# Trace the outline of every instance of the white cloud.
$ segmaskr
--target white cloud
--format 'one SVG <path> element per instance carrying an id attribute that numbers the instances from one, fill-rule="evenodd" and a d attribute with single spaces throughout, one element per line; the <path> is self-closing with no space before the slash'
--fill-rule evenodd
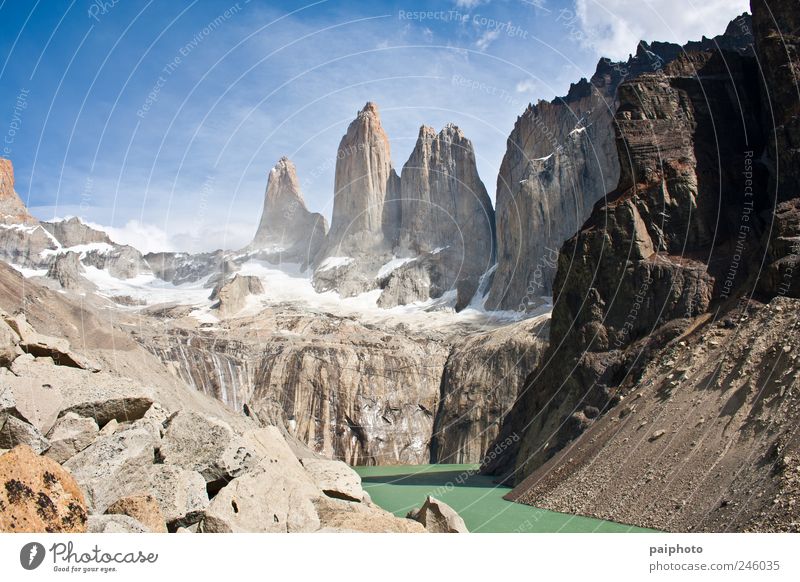
<path id="1" fill-rule="evenodd" d="M 566 29 L 565 34 L 580 40 L 597 52 L 598 56 L 606 56 L 616 60 L 623 59 L 635 51 L 639 40 L 651 41 L 655 40 L 668 41 L 682 44 L 690 40 L 699 40 L 703 35 L 712 36 L 722 33 L 733 18 L 749 9 L 749 0 L 576 0 L 575 17 L 570 20 L 564 12 L 559 19 Z"/>
<path id="2" fill-rule="evenodd" d="M 495 40 L 499 37 L 500 33 L 498 30 L 487 30 L 482 34 L 476 42 L 475 45 L 480 51 L 485 51 L 491 44 Z"/>
<path id="3" fill-rule="evenodd" d="M 455 3 L 456 7 L 461 8 L 467 9 L 471 9 L 477 6 L 486 2 L 488 0 L 456 0 Z"/>
<path id="4" fill-rule="evenodd" d="M 177 250 L 170 241 L 169 235 L 163 229 L 151 224 L 144 224 L 136 220 L 129 220 L 124 226 L 120 227 L 105 226 L 87 222 L 87 226 L 106 232 L 111 240 L 119 244 L 126 244 L 134 247 L 143 253 L 162 251 L 172 251 Z"/>
<path id="5" fill-rule="evenodd" d="M 524 79 L 516 84 L 515 90 L 520 93 L 531 93 L 535 91 L 538 87 L 537 83 L 532 79 Z"/>

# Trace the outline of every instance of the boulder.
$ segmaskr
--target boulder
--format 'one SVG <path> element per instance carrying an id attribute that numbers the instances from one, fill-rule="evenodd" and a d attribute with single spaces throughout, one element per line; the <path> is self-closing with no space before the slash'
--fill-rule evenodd
<path id="1" fill-rule="evenodd" d="M 201 519 L 203 510 L 208 506 L 209 502 L 205 480 L 198 472 L 168 465 L 157 464 L 150 467 L 147 477 L 146 491 L 156 499 L 167 525 L 172 529 L 197 523 Z"/>
<path id="2" fill-rule="evenodd" d="M 70 412 L 58 419 L 53 427 L 47 435 L 50 445 L 46 455 L 59 463 L 64 462 L 90 445 L 98 436 L 98 426 L 94 419 L 80 416 L 72 412 Z"/>
<path id="3" fill-rule="evenodd" d="M 2 319 L 0 319 L 0 367 L 6 367 L 10 365 L 17 356 L 16 346 L 19 341 L 19 337 L 13 329 Z"/>
<path id="4" fill-rule="evenodd" d="M 164 517 L 160 509 L 160 505 L 154 497 L 150 495 L 135 495 L 122 498 L 111 504 L 106 510 L 106 514 L 116 514 L 129 516 L 137 520 L 151 532 L 156 533 L 167 533 L 167 529 Z"/>
<path id="5" fill-rule="evenodd" d="M 72 411 L 80 416 L 93 418 L 99 426 L 103 426 L 113 419 L 123 422 L 135 421 L 143 417 L 153 403 L 152 389 L 130 379 L 112 375 L 104 372 L 91 373 L 85 370 L 68 368 L 60 368 L 55 374 L 50 360 L 33 360 L 22 357 L 15 359 L 12 369 L 18 377 L 7 377 L 4 381 L 13 387 L 34 382 L 44 387 L 49 386 L 61 395 L 61 416 Z"/>
<path id="6" fill-rule="evenodd" d="M 115 514 L 113 515 L 91 515 L 88 519 L 88 533 L 150 533 L 150 530 L 143 524 L 128 515 Z"/>
<path id="7" fill-rule="evenodd" d="M 316 485 L 325 495 L 335 498 L 358 502 L 362 500 L 364 493 L 359 475 L 343 462 L 334 460 L 313 458 L 304 458 L 299 461 L 309 474 Z"/>
<path id="8" fill-rule="evenodd" d="M 2 382 L 2 393 L 0 393 L 0 416 L 6 414 L 18 417 L 32 425 L 42 434 L 46 434 L 53 426 L 63 405 L 62 397 L 59 391 L 53 388 L 51 384 L 38 379 L 28 378 L 19 378 L 10 374 L 4 374 Z"/>
<path id="9" fill-rule="evenodd" d="M 17 417 L 5 414 L 7 415 L 0 415 L 0 448 L 9 449 L 13 448 L 19 445 L 25 445 L 31 448 L 38 454 L 40 454 L 48 449 L 50 444 L 44 436 L 33 426 Z"/>
<path id="10" fill-rule="evenodd" d="M 110 504 L 121 498 L 136 493 L 147 493 L 148 472 L 154 461 L 155 447 L 158 442 L 148 430 L 136 428 L 121 431 L 97 440 L 91 445 L 64 463 L 64 467 L 70 470 L 86 494 L 87 502 L 94 513 L 103 513 Z"/>
<path id="11" fill-rule="evenodd" d="M 87 509 L 81 490 L 72 476 L 53 460 L 37 455 L 33 449 L 22 445 L 0 456 L 0 532 L 57 533 L 78 533 L 86 531 Z"/>
<path id="12" fill-rule="evenodd" d="M 79 291 L 89 291 L 95 289 L 95 285 L 81 275 L 86 271 L 80 261 L 80 254 L 70 251 L 65 253 L 59 253 L 50 266 L 46 274 L 47 277 L 58 282 L 63 289 L 67 289 Z"/>
<path id="13" fill-rule="evenodd" d="M 321 493 L 286 443 L 276 427 L 250 431 L 246 436 L 247 441 L 258 446 L 266 454 L 257 465 L 244 474 L 234 479 L 218 492 L 206 510 L 199 530 L 207 533 L 238 532 L 311 532 L 319 529 L 320 523 L 312 501 Z"/>
<path id="14" fill-rule="evenodd" d="M 411 511 L 407 517 L 416 521 L 422 524 L 429 533 L 469 533 L 465 523 L 458 513 L 449 506 L 441 501 L 429 495 L 422 507 Z"/>
<path id="15" fill-rule="evenodd" d="M 40 358 L 52 358 L 53 364 L 96 371 L 97 367 L 85 358 L 71 351 L 69 342 L 63 338 L 52 337 L 36 332 L 26 319 L 24 314 L 19 314 L 13 317 L 4 312 L 0 313 L 6 324 L 10 326 L 20 338 L 19 346 L 24 352 Z"/>
<path id="16" fill-rule="evenodd" d="M 220 283 L 211 293 L 210 300 L 218 300 L 214 307 L 218 310 L 221 315 L 232 315 L 242 310 L 246 305 L 246 301 L 248 296 L 263 294 L 264 290 L 260 280 L 254 276 L 246 276 L 236 274 L 230 281 Z"/>
<path id="17" fill-rule="evenodd" d="M 223 421 L 193 412 L 180 411 L 171 419 L 164 434 L 159 453 L 165 464 L 172 465 L 199 472 L 213 491 L 256 464 L 260 458 L 255 445 L 245 442 L 243 438 L 236 435 L 230 426 Z"/>
<path id="18" fill-rule="evenodd" d="M 357 532 L 370 533 L 427 533 L 425 527 L 418 522 L 411 519 L 399 518 L 388 512 L 375 506 L 324 497 L 321 497 L 313 501 L 321 524 L 320 533 L 353 533 Z"/>

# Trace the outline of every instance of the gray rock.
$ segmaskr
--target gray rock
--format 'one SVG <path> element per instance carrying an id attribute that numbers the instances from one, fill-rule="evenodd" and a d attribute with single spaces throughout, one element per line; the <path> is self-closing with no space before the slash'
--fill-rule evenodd
<path id="1" fill-rule="evenodd" d="M 310 475 L 315 484 L 326 495 L 330 497 L 358 502 L 362 500 L 365 494 L 361 485 L 361 479 L 356 472 L 343 462 L 334 460 L 314 458 L 309 458 L 300 459 L 302 465 Z"/>
<path id="2" fill-rule="evenodd" d="M 63 400 L 59 391 L 47 383 L 37 379 L 19 377 L 7 373 L 2 375 L 2 388 L 0 394 L 0 415 L 6 414 L 17 417 L 33 425 L 40 433 L 45 434 L 52 428 L 63 406 Z"/>
<path id="3" fill-rule="evenodd" d="M 451 507 L 434 497 L 428 496 L 422 507 L 411 511 L 407 517 L 421 523 L 429 533 L 470 533 L 462 518 Z"/>
<path id="4" fill-rule="evenodd" d="M 156 464 L 149 468 L 147 480 L 147 492 L 156 499 L 166 522 L 171 529 L 196 523 L 201 519 L 203 510 L 208 506 L 209 502 L 205 479 L 197 472 L 169 465 Z"/>
<path id="5" fill-rule="evenodd" d="M 69 251 L 69 252 L 57 254 L 48 270 L 46 276 L 58 282 L 63 289 L 83 291 L 87 291 L 95 289 L 95 285 L 81 275 L 85 270 L 80 260 L 79 254 L 75 252 Z"/>
<path id="6" fill-rule="evenodd" d="M 16 347 L 20 338 L 12 328 L 0 317 L 0 367 L 6 367 L 10 365 L 17 356 L 17 351 Z"/>
<path id="7" fill-rule="evenodd" d="M 0 414 L 0 448 L 5 449 L 11 449 L 19 445 L 27 445 L 38 454 L 40 454 L 48 449 L 50 444 L 37 428 L 18 418 L 7 414 Z"/>
<path id="8" fill-rule="evenodd" d="M 112 375 L 104 372 L 92 373 L 85 370 L 62 366 L 55 374 L 52 364 L 47 360 L 31 360 L 20 357 L 14 361 L 13 370 L 19 377 L 8 377 L 8 384 L 15 386 L 32 382 L 50 386 L 61 395 L 61 416 L 72 411 L 80 416 L 93 418 L 99 426 L 103 426 L 114 418 L 122 423 L 137 420 L 144 415 L 153 403 L 153 394 L 152 389 L 130 379 Z"/>
<path id="9" fill-rule="evenodd" d="M 119 514 L 111 514 L 107 515 L 89 515 L 87 523 L 87 529 L 88 533 L 152 533 L 149 529 L 140 522 L 130 516 Z"/>
<path id="10" fill-rule="evenodd" d="M 249 441 L 267 454 L 259 463 L 246 473 L 234 479 L 218 492 L 206 510 L 199 530 L 206 533 L 240 532 L 312 532 L 320 528 L 320 522 L 312 500 L 320 495 L 319 490 L 286 443 L 275 426 L 251 432 L 248 436 Z"/>
<path id="11" fill-rule="evenodd" d="M 322 215 L 307 211 L 294 164 L 288 158 L 282 157 L 270 172 L 261 219 L 255 237 L 249 248 L 270 250 L 275 254 L 278 261 L 288 261 L 308 264 L 315 258 L 325 240 L 327 223 Z"/>
<path id="12" fill-rule="evenodd" d="M 114 434 L 97 440 L 91 445 L 65 462 L 63 466 L 70 471 L 86 494 L 87 505 L 96 513 L 104 512 L 109 505 L 121 498 L 137 493 L 146 493 L 148 489 L 148 472 L 154 461 L 156 446 L 158 442 L 148 430 L 138 428 L 120 431 Z"/>
<path id="13" fill-rule="evenodd" d="M 61 464 L 90 445 L 98 436 L 98 426 L 94 419 L 79 416 L 71 412 L 58 419 L 47 435 L 50 445 L 46 455 Z"/>
<path id="14" fill-rule="evenodd" d="M 172 465 L 199 472 L 212 489 L 217 488 L 256 465 L 262 456 L 257 446 L 234 433 L 231 427 L 223 421 L 193 412 L 182 411 L 176 414 L 169 422 L 160 447 L 160 454 L 165 464 Z"/>
<path id="15" fill-rule="evenodd" d="M 221 315 L 226 316 L 234 315 L 245 307 L 247 298 L 251 295 L 256 295 L 263 294 L 264 290 L 260 280 L 254 276 L 245 276 L 236 274 L 230 281 L 216 287 L 209 298 L 212 300 L 218 300 L 214 307 Z"/>

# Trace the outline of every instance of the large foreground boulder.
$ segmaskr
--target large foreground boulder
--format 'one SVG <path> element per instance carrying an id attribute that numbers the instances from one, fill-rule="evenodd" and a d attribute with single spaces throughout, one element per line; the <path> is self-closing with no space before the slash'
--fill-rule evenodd
<path id="1" fill-rule="evenodd" d="M 359 502 L 364 498 L 364 492 L 361 485 L 361 480 L 358 474 L 346 464 L 340 461 L 316 458 L 302 458 L 301 463 L 317 486 L 326 495 L 330 497 L 352 501 Z"/>
<path id="2" fill-rule="evenodd" d="M 150 432 L 141 427 L 121 431 L 100 439 L 81 452 L 69 459 L 64 465 L 74 476 L 86 494 L 88 504 L 94 513 L 103 513 L 112 503 L 145 487 L 148 471 L 154 460 L 157 441 Z"/>
<path id="3" fill-rule="evenodd" d="M 212 491 L 216 491 L 226 483 L 256 464 L 263 454 L 254 443 L 246 441 L 234 432 L 231 426 L 221 420 L 209 417 L 193 412 L 179 412 L 169 422 L 160 449 L 160 454 L 165 464 L 174 465 L 198 472 L 202 475 Z"/>
<path id="4" fill-rule="evenodd" d="M 206 510 L 204 518 L 200 525 L 200 531 L 210 533 L 239 532 L 312 532 L 319 529 L 320 522 L 312 501 L 321 494 L 309 475 L 303 468 L 276 427 L 269 427 L 264 429 L 254 430 L 247 435 L 249 441 L 266 454 L 257 465 L 222 488 Z"/>
<path id="5" fill-rule="evenodd" d="M 82 493 L 72 476 L 53 460 L 37 455 L 30 447 L 20 446 L 0 456 L 0 532 L 27 532 L 78 533 L 86 531 L 87 511 Z"/>
<path id="6" fill-rule="evenodd" d="M 318 514 L 321 526 L 319 533 L 426 533 L 426 529 L 419 523 L 411 519 L 399 518 L 384 510 L 372 505 L 325 497 L 321 497 L 313 501 Z"/>
<path id="7" fill-rule="evenodd" d="M 106 372 L 90 373 L 85 370 L 68 367 L 53 368 L 53 362 L 48 358 L 33 359 L 29 356 L 21 356 L 14 361 L 12 368 L 16 376 L 6 376 L 3 381 L 13 388 L 23 385 L 36 384 L 61 396 L 60 415 L 72 412 L 84 417 L 93 418 L 99 426 L 103 426 L 113 419 L 122 422 L 130 422 L 140 419 L 146 413 L 153 403 L 152 389 L 130 379 L 112 375 Z"/>
<path id="8" fill-rule="evenodd" d="M 416 521 L 422 524 L 429 533 L 469 533 L 465 523 L 458 513 L 449 506 L 441 501 L 429 495 L 422 507 L 411 511 L 407 517 Z"/>

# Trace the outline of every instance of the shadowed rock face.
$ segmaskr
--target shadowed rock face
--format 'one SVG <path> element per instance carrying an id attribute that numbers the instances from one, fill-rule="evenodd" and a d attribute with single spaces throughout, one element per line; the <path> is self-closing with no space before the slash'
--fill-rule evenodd
<path id="1" fill-rule="evenodd" d="M 384 248 L 385 237 L 384 230 L 385 226 L 397 223 L 391 217 L 393 210 L 386 203 L 397 196 L 399 180 L 392 166 L 389 140 L 383 129 L 376 103 L 368 102 L 349 126 L 339 145 L 335 173 L 334 203 L 330 230 L 326 247 L 326 256 L 340 256 L 362 252 L 376 252 Z M 387 221 L 384 217 L 384 212 L 388 213 Z"/>
<path id="2" fill-rule="evenodd" d="M 295 166 L 288 158 L 282 157 L 269 174 L 262 215 L 258 229 L 250 248 L 267 250 L 284 255 L 283 259 L 290 260 L 294 259 L 308 264 L 315 257 L 324 241 L 327 228 L 327 223 L 323 216 L 317 213 L 312 213 L 307 210 L 300 188 Z"/>
<path id="3" fill-rule="evenodd" d="M 640 43 L 636 54 L 626 62 L 615 63 L 601 58 L 594 75 L 571 86 L 568 96 L 530 106 L 518 119 L 510 136 L 498 178 L 496 202 L 497 222 L 497 268 L 487 302 L 488 308 L 526 311 L 534 304 L 537 297 L 550 295 L 557 267 L 556 257 L 563 242 L 574 234 L 591 213 L 593 205 L 616 186 L 621 171 L 614 140 L 614 113 L 619 102 L 617 89 L 622 81 L 662 69 L 685 51 L 713 50 L 718 46 L 741 55 L 750 51 L 749 15 L 743 15 L 730 24 L 725 34 L 712 39 L 689 43 L 684 47 L 669 43 Z"/>
<path id="4" fill-rule="evenodd" d="M 470 280 L 477 288 L 477 280 L 492 265 L 494 240 L 494 212 L 486 190 L 478 175 L 473 146 L 458 127 L 450 124 L 437 134 L 431 127 L 422 126 L 415 147 L 401 174 L 400 223 L 396 254 L 402 256 L 409 254 L 414 255 L 447 250 L 446 259 L 440 266 L 444 272 L 438 277 L 440 288 L 451 289 L 457 281 Z"/>
<path id="5" fill-rule="evenodd" d="M 529 378 L 504 431 L 525 431 L 516 458 L 516 478 L 525 477 L 587 428 L 599 414 L 618 403 L 622 379 L 636 375 L 650 352 L 680 334 L 692 320 L 707 311 L 715 299 L 723 299 L 747 279 L 749 265 L 739 259 L 750 245 L 758 246 L 759 212 L 769 201 L 745 195 L 744 171 L 765 145 L 761 132 L 758 79 L 754 58 L 734 52 L 697 52 L 682 56 L 659 72 L 645 74 L 620 86 L 618 96 L 620 101 L 615 120 L 621 171 L 618 187 L 596 206 L 581 230 L 564 244 L 559 255 L 549 350 L 541 367 Z M 499 473 L 508 472 L 511 455 L 485 469 Z M 755 193 L 764 176 L 754 169 Z"/>

